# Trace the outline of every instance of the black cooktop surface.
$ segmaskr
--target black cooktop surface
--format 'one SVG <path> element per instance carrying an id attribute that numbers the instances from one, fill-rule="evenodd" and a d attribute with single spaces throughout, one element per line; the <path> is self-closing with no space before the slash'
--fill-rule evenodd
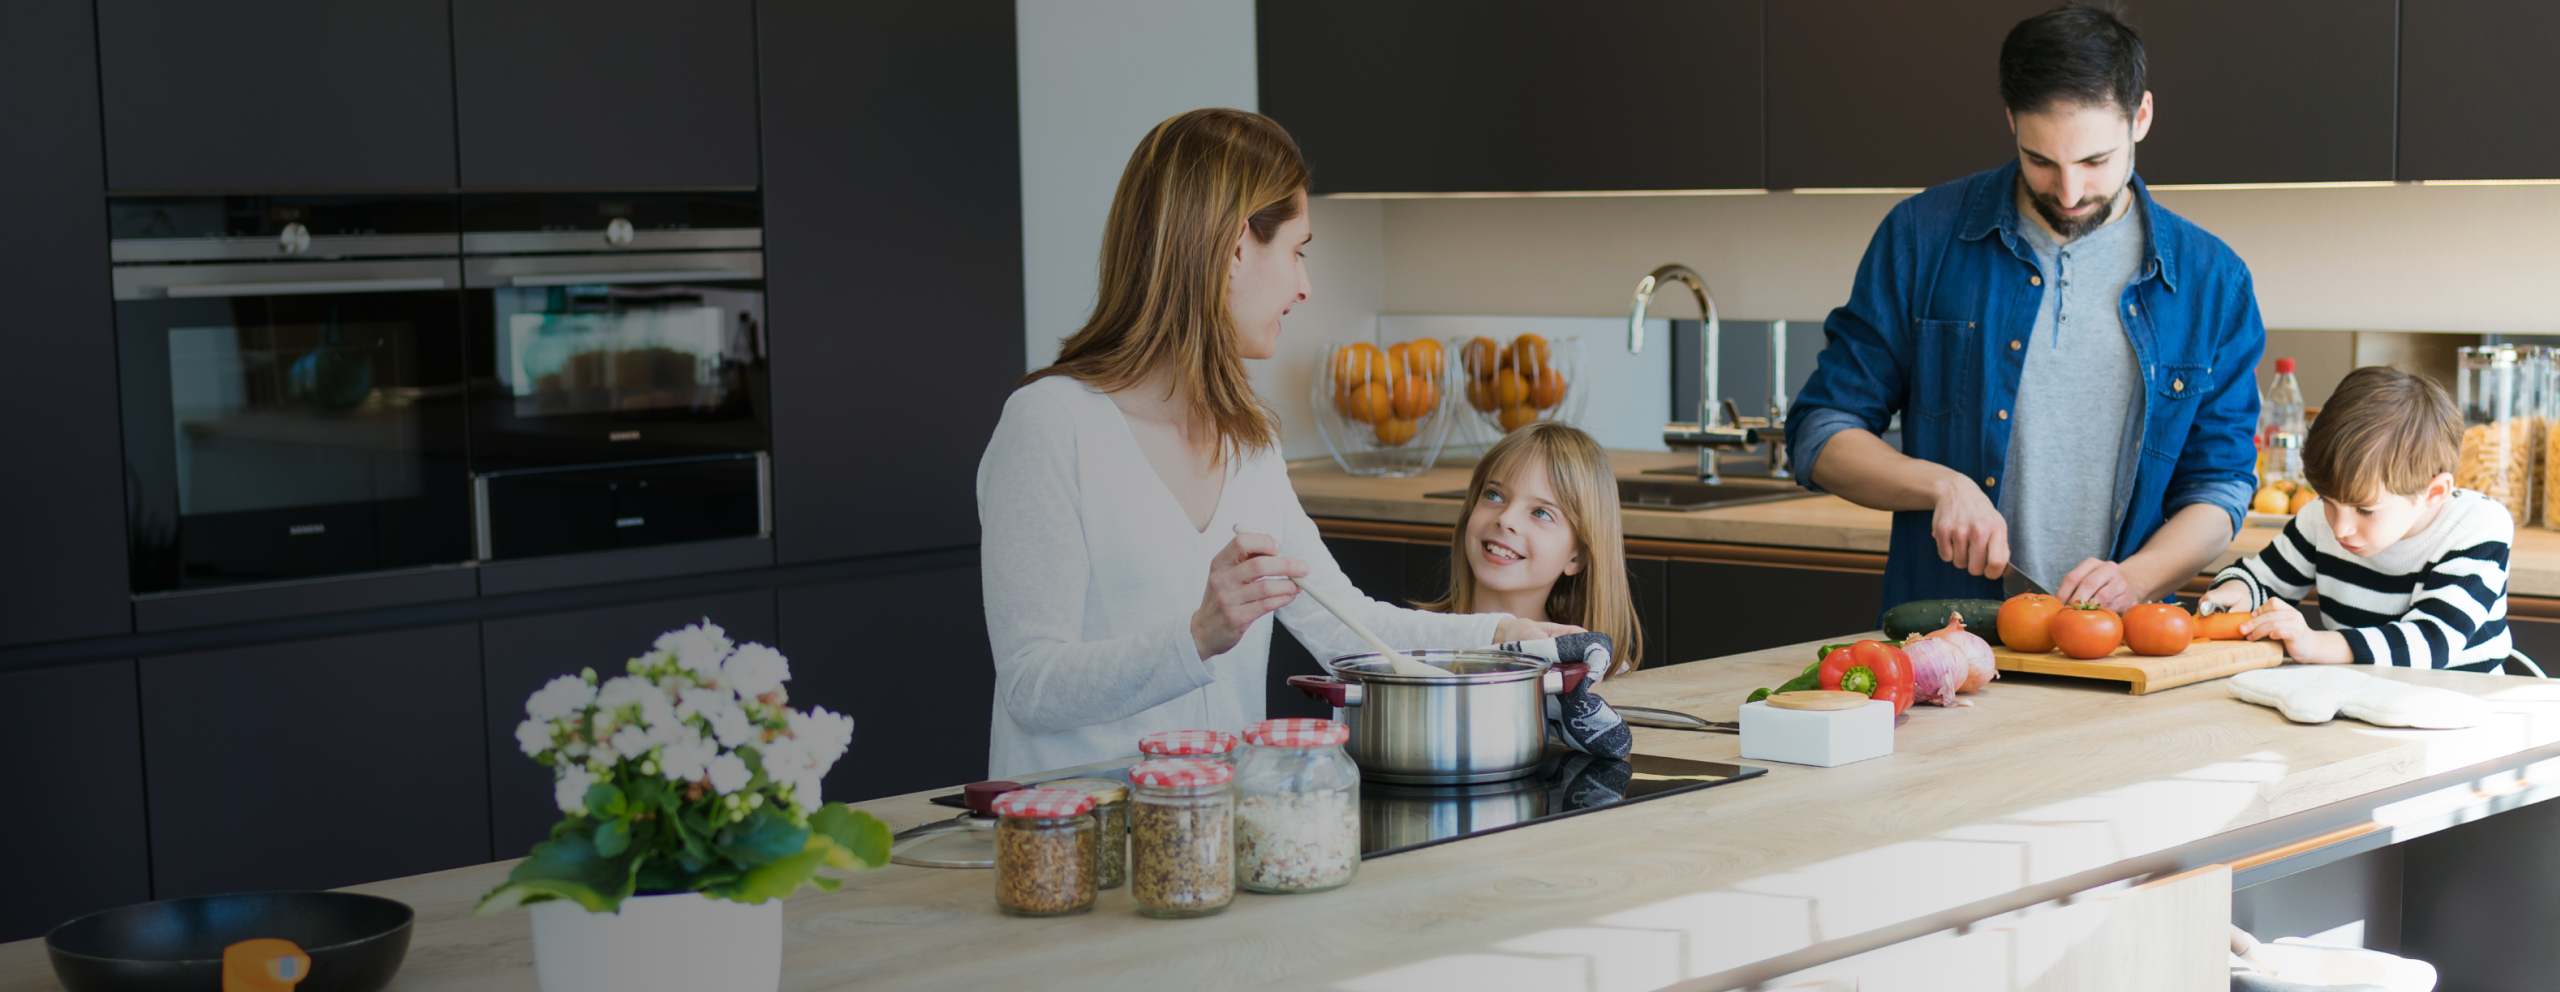
<path id="1" fill-rule="evenodd" d="M 1532 774 L 1503 782 L 1445 786 L 1401 785 L 1364 780 L 1360 797 L 1363 858 L 1375 858 L 1470 837 L 1741 781 L 1765 774 L 1764 768 L 1639 754 L 1617 761 L 1557 748 Z M 1075 776 L 1126 779 L 1127 766 Z M 961 796 L 957 793 L 932 798 L 936 804 L 961 807 Z"/>

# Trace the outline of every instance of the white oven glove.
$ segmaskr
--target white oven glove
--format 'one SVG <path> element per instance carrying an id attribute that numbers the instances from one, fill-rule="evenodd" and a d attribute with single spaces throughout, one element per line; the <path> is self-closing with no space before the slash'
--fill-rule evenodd
<path id="1" fill-rule="evenodd" d="M 2460 692 L 2384 679 L 2340 666 L 2289 666 L 2238 673 L 2229 680 L 2234 695 L 2246 702 L 2272 707 L 2294 722 L 2320 723 L 2342 714 L 2374 725 L 2431 729 L 2451 729 L 2475 726 L 2487 720 L 2489 710 L 2481 699 Z"/>

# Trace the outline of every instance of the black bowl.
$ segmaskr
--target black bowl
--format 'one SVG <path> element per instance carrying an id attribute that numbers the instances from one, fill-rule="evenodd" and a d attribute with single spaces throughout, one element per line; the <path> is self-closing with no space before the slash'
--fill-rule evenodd
<path id="1" fill-rule="evenodd" d="M 215 992 L 222 987 L 222 953 L 228 945 L 255 937 L 291 940 L 311 958 L 309 977 L 296 985 L 296 992 L 374 992 L 388 984 L 401 965 L 411 937 L 415 912 L 406 904 L 375 896 L 323 891 L 288 891 L 213 895 L 152 902 L 103 911 L 60 924 L 46 935 L 46 944 L 53 967 L 66 992 Z"/>

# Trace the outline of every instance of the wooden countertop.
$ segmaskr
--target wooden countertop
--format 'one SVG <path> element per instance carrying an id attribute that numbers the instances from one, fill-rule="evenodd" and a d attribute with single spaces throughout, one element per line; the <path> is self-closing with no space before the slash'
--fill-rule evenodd
<path id="1" fill-rule="evenodd" d="M 1632 509 L 1624 511 L 1624 530 L 1627 537 L 1884 554 L 1889 547 L 1891 513 L 1859 507 L 1832 495 L 1807 496 L 1802 498 L 1699 512 Z M 1451 526 L 1459 519 L 1460 501 L 1425 498 L 1426 493 L 1466 488 L 1473 461 L 1437 467 L 1420 476 L 1400 479 L 1355 477 L 1341 471 L 1328 457 L 1293 463 L 1291 477 L 1303 507 L 1313 517 Z M 2560 533 L 2537 527 L 2518 527 L 2510 562 L 2510 595 L 2560 597 Z M 1695 465 L 1693 454 L 1612 450 L 1612 461 L 1621 476 L 1634 476 L 1649 468 Z M 2271 542 L 2280 526 L 2248 525 L 2204 573 L 2209 574 Z"/>
<path id="2" fill-rule="evenodd" d="M 2475 762 L 2540 760 L 2547 752 L 2519 753 L 2560 739 L 2560 684 L 2501 676 L 2383 670 L 2384 677 L 2469 691 L 2491 700 L 2493 722 L 2465 731 L 2393 731 L 2346 720 L 2306 727 L 2230 697 L 2226 682 L 2201 683 L 2137 697 L 2105 684 L 2043 677 L 2004 677 L 1961 708 L 1915 707 L 1897 734 L 1897 754 L 1830 770 L 1740 759 L 1736 736 L 1636 729 L 1640 752 L 1768 766 L 1764 778 L 1371 860 L 1348 888 L 1296 897 L 1245 894 L 1222 916 L 1169 922 L 1137 916 L 1126 888 L 1105 892 L 1090 915 L 1041 920 L 1006 918 L 995 910 L 992 872 L 895 867 L 849 875 L 840 893 L 805 892 L 787 901 L 784 989 L 958 989 L 1010 984 L 1048 989 L 1223 988 L 1414 990 L 1472 987 L 1498 975 L 1504 988 L 1652 987 L 1720 988 L 1844 955 L 1914 924 L 1950 928 L 1949 915 L 2169 851 L 2264 823 L 2463 769 L 2461 793 L 2487 788 Z M 471 918 L 467 909 L 509 869 L 511 861 L 353 887 L 407 901 L 420 911 L 412 949 L 393 990 L 535 990 L 526 914 Z M 1732 720 L 1746 691 L 1790 677 L 1811 654 L 1809 644 L 1633 673 L 1603 687 L 1608 698 Z M 0 992 L 55 988 L 39 939 L 0 945 Z M 898 829 L 949 813 L 914 794 L 861 804 Z"/>

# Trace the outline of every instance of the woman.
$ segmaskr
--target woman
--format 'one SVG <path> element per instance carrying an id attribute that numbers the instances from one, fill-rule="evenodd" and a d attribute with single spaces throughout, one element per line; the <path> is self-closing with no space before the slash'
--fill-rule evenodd
<path id="1" fill-rule="evenodd" d="M 1128 755 L 1146 732 L 1190 728 L 1236 730 L 1263 717 L 1271 613 L 1322 658 L 1364 652 L 1362 644 L 1312 600 L 1299 602 L 1294 581 L 1319 585 L 1389 643 L 1412 647 L 1482 645 L 1573 630 L 1498 614 L 1442 615 L 1394 608 L 1359 595 L 1334 563 L 1296 499 L 1278 452 L 1276 419 L 1253 392 L 1242 360 L 1274 355 L 1282 316 L 1309 296 L 1302 249 L 1311 236 L 1307 215 L 1308 170 L 1291 136 L 1268 118 L 1241 111 L 1205 108 L 1166 120 L 1146 135 L 1123 173 L 1104 233 L 1097 306 L 1087 324 L 1064 342 L 1057 363 L 1032 373 L 1009 399 L 977 474 L 984 592 L 997 674 L 989 774 L 1003 777 Z"/>

